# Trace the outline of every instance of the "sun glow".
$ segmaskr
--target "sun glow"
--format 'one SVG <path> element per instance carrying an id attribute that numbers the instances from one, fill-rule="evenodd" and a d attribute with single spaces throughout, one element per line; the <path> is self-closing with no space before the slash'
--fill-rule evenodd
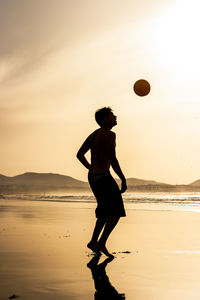
<path id="1" fill-rule="evenodd" d="M 200 22 L 199 14 L 200 6 L 200 2 L 193 0 L 191 1 L 181 0 L 172 5 L 159 19 L 156 23 L 156 40 L 155 40 L 158 52 L 158 57 L 168 68 L 172 69 L 176 76 L 178 75 L 181 79 L 192 80 L 196 81 L 199 80 L 199 73 L 200 61 L 199 57 L 200 49 L 200 38 L 199 34 Z"/>

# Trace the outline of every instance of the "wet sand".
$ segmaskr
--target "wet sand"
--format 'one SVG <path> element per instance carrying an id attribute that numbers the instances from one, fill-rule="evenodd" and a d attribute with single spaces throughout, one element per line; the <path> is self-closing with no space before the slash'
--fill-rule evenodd
<path id="1" fill-rule="evenodd" d="M 94 204 L 88 203 L 72 203 L 21 201 L 10 201 L 0 200 L 0 300 L 8 299 L 12 296 L 18 296 L 22 299 L 60 299 L 104 299 L 108 298 L 119 299 L 127 299 L 178 300 L 199 299 L 200 289 L 200 235 L 199 231 L 200 225 L 200 212 L 195 212 L 152 210 L 136 209 L 132 206 L 126 205 L 127 217 L 122 219 L 113 233 L 107 245 L 109 250 L 115 253 L 115 260 L 107 261 L 103 254 L 99 261 L 95 260 L 86 246 L 92 232 L 94 220 Z"/>

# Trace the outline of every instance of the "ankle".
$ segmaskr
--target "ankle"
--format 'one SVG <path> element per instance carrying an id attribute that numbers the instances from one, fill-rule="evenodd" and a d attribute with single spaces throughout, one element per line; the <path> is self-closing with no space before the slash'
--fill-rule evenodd
<path id="1" fill-rule="evenodd" d="M 90 245 L 90 243 L 93 244 L 97 243 L 97 240 L 90 240 L 89 243 Z"/>

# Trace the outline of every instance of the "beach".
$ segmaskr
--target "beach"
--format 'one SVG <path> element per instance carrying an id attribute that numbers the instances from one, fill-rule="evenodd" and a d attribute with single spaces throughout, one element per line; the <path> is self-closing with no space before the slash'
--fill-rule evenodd
<path id="1" fill-rule="evenodd" d="M 47 201 L 6 200 L 0 199 L 0 300 L 18 297 L 22 299 L 88 299 L 110 299 L 113 292 L 113 299 L 162 300 L 169 299 L 194 300 L 199 299 L 200 288 L 199 284 L 200 272 L 200 213 L 197 209 L 192 211 L 160 208 L 153 204 L 147 205 L 130 205 L 125 203 L 127 216 L 122 218 L 110 237 L 107 246 L 110 251 L 114 253 L 115 258 L 109 262 L 103 254 L 98 261 L 86 247 L 91 235 L 95 219 L 94 211 L 95 203 Z M 96 282 L 100 271 L 102 282 Z"/>

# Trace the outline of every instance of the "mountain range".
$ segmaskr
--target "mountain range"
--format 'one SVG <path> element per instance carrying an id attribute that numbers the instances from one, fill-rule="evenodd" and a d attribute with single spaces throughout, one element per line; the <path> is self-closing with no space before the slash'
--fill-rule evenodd
<path id="1" fill-rule="evenodd" d="M 89 191 L 89 184 L 86 182 L 78 180 L 69 176 L 51 173 L 44 173 L 26 172 L 26 173 L 18 175 L 11 177 L 0 174 L 0 193 L 9 193 L 40 192 L 73 191 Z M 131 191 L 189 191 L 200 191 L 200 179 L 193 182 L 187 185 L 173 185 L 155 181 L 153 180 L 147 180 L 135 178 L 128 178 L 127 181 L 128 190 Z M 117 183 L 120 184 L 120 180 L 116 179 Z"/>

